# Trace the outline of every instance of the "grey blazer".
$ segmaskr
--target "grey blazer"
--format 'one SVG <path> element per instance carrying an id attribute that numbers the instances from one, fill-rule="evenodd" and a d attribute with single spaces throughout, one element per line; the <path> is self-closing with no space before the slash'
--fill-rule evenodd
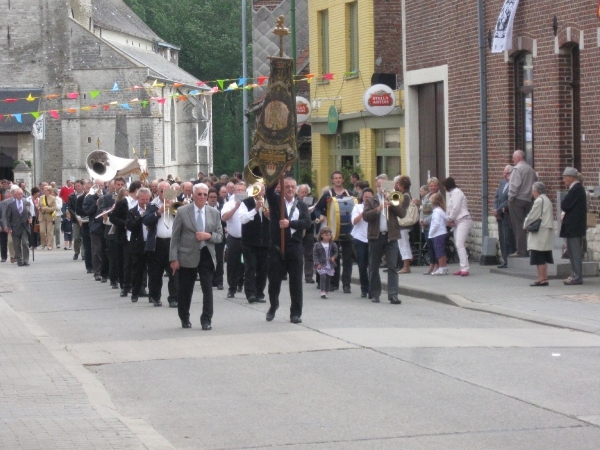
<path id="1" fill-rule="evenodd" d="M 179 208 L 173 224 L 170 246 L 170 261 L 178 260 L 181 267 L 190 268 L 194 268 L 198 266 L 200 261 L 200 244 L 196 238 L 196 222 L 194 204 L 192 203 Z M 223 232 L 221 222 L 220 214 L 218 210 L 205 204 L 205 232 L 211 232 L 212 236 L 209 241 L 205 241 L 212 258 L 216 269 L 216 259 L 215 244 L 221 243 L 223 239 Z"/>
<path id="2" fill-rule="evenodd" d="M 11 229 L 14 235 L 30 234 L 30 227 L 29 220 L 31 217 L 30 208 L 30 203 L 24 200 L 22 202 L 23 206 L 23 210 L 21 214 L 19 213 L 16 201 L 12 201 L 8 203 L 4 212 L 6 214 L 3 220 L 6 228 Z"/>
<path id="3" fill-rule="evenodd" d="M 502 211 L 503 207 L 508 209 L 508 193 L 509 189 L 505 189 L 505 187 L 508 182 L 505 179 L 501 180 L 496 192 L 494 199 L 493 207 L 497 210 Z M 503 219 L 508 213 L 501 212 Z"/>

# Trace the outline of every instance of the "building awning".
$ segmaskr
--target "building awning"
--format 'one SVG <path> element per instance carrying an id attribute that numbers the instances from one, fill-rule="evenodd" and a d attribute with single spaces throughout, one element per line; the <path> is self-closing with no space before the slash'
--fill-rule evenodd
<path id="1" fill-rule="evenodd" d="M 0 132 L 5 133 L 20 133 L 25 132 L 30 134 L 35 117 L 29 113 L 38 111 L 40 103 L 41 89 L 37 88 L 32 89 L 28 88 L 21 88 L 17 89 L 0 89 Z"/>

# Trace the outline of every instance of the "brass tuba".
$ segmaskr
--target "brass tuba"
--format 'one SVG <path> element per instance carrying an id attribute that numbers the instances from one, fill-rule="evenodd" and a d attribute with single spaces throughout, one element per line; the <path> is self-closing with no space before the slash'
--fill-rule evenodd
<path id="1" fill-rule="evenodd" d="M 178 202 L 173 202 L 169 207 L 169 213 L 174 216 L 176 216 L 178 208 L 185 205 L 184 204 L 183 202 L 176 201 Z"/>
<path id="2" fill-rule="evenodd" d="M 249 160 L 245 167 L 244 166 L 244 171 L 243 175 L 244 179 L 248 184 L 252 185 L 258 182 L 265 184 L 265 180 L 262 174 L 261 170 L 259 166 L 258 160 L 253 158 L 254 159 Z"/>

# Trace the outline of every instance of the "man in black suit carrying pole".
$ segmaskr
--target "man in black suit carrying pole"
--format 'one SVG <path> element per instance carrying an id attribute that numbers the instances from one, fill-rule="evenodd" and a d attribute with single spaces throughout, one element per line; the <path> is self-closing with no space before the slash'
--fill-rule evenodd
<path id="1" fill-rule="evenodd" d="M 303 268 L 303 231 L 310 227 L 311 221 L 307 204 L 295 198 L 297 184 L 295 179 L 289 177 L 284 179 L 283 188 L 283 201 L 275 190 L 277 186 L 273 185 L 266 190 L 266 196 L 270 209 L 270 234 L 268 286 L 268 291 L 270 303 L 270 308 L 266 315 L 266 321 L 272 321 L 279 306 L 279 297 L 282 279 L 286 273 L 289 274 L 289 287 L 291 300 L 290 319 L 291 323 L 301 323 L 303 300 L 302 286 Z M 284 230 L 284 244 L 285 248 L 282 253 L 281 242 L 281 230 Z M 281 202 L 284 206 L 283 219 L 278 220 L 281 216 Z"/>

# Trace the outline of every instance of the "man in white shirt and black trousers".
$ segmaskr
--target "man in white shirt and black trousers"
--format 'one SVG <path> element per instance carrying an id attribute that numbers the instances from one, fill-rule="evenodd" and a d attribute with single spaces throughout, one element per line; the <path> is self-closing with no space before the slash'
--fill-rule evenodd
<path id="1" fill-rule="evenodd" d="M 227 249 L 227 273 L 228 291 L 227 298 L 234 298 L 240 278 L 242 278 L 244 269 L 242 262 L 242 231 L 240 218 L 238 214 L 238 210 L 241 204 L 241 201 L 236 202 L 233 195 L 231 199 L 226 202 L 221 210 L 221 220 L 227 223 L 227 237 L 226 241 Z M 235 194 L 245 194 L 246 190 L 246 184 L 242 182 L 235 185 Z"/>
<path id="2" fill-rule="evenodd" d="M 146 213 L 146 208 L 150 200 L 152 194 L 149 188 L 140 188 L 137 192 L 137 204 L 129 210 L 126 225 L 127 230 L 131 232 L 129 244 L 132 260 L 132 281 L 131 302 L 137 302 L 142 287 L 144 268 L 145 270 L 147 262 L 146 253 L 146 242 L 148 238 L 148 232 L 147 228 L 143 223 L 143 218 Z"/>
<path id="3" fill-rule="evenodd" d="M 271 241 L 269 249 L 269 271 L 268 276 L 269 284 L 268 289 L 270 304 L 270 308 L 266 315 L 266 321 L 272 321 L 279 306 L 279 297 L 282 280 L 285 274 L 289 274 L 289 287 L 291 300 L 290 319 L 291 323 L 301 323 L 303 300 L 302 288 L 303 266 L 303 247 L 302 243 L 304 231 L 310 227 L 311 221 L 306 203 L 298 200 L 296 196 L 297 183 L 293 178 L 289 177 L 284 179 L 284 196 L 285 218 L 280 220 L 280 194 L 275 192 L 275 185 L 268 188 L 266 194 L 270 209 L 270 233 Z M 285 229 L 285 250 L 282 255 L 280 246 L 281 238 L 281 229 Z"/>

